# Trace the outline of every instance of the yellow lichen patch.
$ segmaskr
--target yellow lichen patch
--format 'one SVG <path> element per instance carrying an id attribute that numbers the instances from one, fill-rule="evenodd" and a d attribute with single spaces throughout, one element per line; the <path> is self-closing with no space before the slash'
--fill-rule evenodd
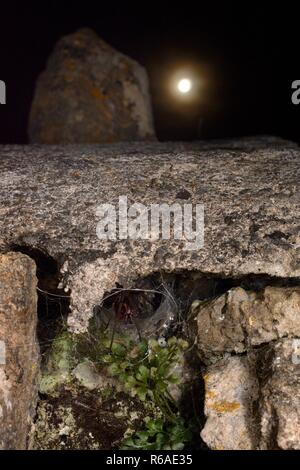
<path id="1" fill-rule="evenodd" d="M 208 407 L 214 410 L 219 413 L 230 413 L 235 411 L 241 407 L 240 403 L 238 402 L 220 401 L 221 402 L 216 402 L 209 404 L 207 404 Z"/>
<path id="2" fill-rule="evenodd" d="M 203 375 L 203 379 L 205 383 L 207 383 L 209 376 L 208 372 L 207 374 Z"/>
<path id="3" fill-rule="evenodd" d="M 216 397 L 217 393 L 216 395 L 216 392 L 209 390 L 205 393 L 207 399 L 210 399 Z"/>

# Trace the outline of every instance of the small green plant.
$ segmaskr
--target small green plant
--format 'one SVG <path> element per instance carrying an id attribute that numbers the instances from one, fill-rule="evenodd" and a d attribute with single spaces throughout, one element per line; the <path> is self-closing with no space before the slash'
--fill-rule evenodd
<path id="1" fill-rule="evenodd" d="M 182 450 L 192 437 L 192 432 L 190 428 L 186 426 L 182 417 L 177 416 L 175 420 L 171 422 L 167 422 L 163 418 L 154 420 L 149 418 L 145 418 L 145 428 L 125 440 L 121 448 L 123 450 Z"/>
<path id="2" fill-rule="evenodd" d="M 124 390 L 132 396 L 136 396 L 142 401 L 148 399 L 154 402 L 170 420 L 175 419 L 176 415 L 176 406 L 169 392 L 169 386 L 172 384 L 180 383 L 180 377 L 174 372 L 176 367 L 183 361 L 183 353 L 187 346 L 185 341 L 172 337 L 166 342 L 165 347 L 162 347 L 157 340 L 152 339 L 148 341 L 144 340 L 137 344 L 129 339 L 119 339 L 117 337 L 111 346 L 111 352 L 103 357 L 103 361 L 108 365 L 108 372 L 112 375 L 117 377 L 119 381 L 123 384 Z"/>
<path id="3" fill-rule="evenodd" d="M 169 391 L 171 384 L 180 384 L 182 379 L 176 372 L 178 366 L 184 361 L 184 352 L 188 345 L 186 341 L 173 337 L 162 343 L 154 339 L 143 340 L 137 344 L 132 339 L 116 336 L 113 342 L 107 340 L 105 344 L 107 348 L 107 354 L 101 358 L 107 366 L 108 372 L 119 380 L 123 386 L 125 392 L 137 397 L 143 402 L 153 403 L 159 410 L 159 417 L 151 418 L 147 415 L 144 428 L 135 433 L 130 437 L 125 439 L 121 448 L 125 450 L 133 449 L 154 450 L 182 450 L 192 437 L 192 428 L 186 425 L 183 418 L 179 415 L 178 408 Z"/>
<path id="4" fill-rule="evenodd" d="M 136 342 L 129 337 L 119 334 L 115 334 L 112 341 L 111 335 L 106 330 L 94 328 L 87 334 L 75 336 L 63 330 L 54 341 L 51 349 L 51 353 L 41 381 L 41 392 L 48 394 L 58 393 L 60 386 L 73 380 L 72 370 L 76 365 L 84 360 L 89 359 L 101 371 L 108 373 L 117 379 L 124 392 L 142 401 L 146 416 L 143 427 L 124 440 L 121 449 L 180 450 L 191 440 L 192 434 L 191 426 L 187 426 L 179 413 L 177 404 L 171 396 L 170 391 L 172 384 L 181 384 L 182 380 L 178 372 L 184 359 L 184 352 L 188 346 L 187 342 L 181 339 L 173 337 L 164 342 L 153 339 Z"/>

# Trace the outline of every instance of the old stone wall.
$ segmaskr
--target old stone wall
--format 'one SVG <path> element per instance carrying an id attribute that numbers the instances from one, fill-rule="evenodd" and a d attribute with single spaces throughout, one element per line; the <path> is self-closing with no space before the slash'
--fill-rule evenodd
<path id="1" fill-rule="evenodd" d="M 37 316 L 37 304 L 35 264 L 29 257 L 15 252 L 0 256 L 0 449 L 27 449 L 28 441 L 37 400 L 37 380 L 39 368 L 39 349 L 36 336 Z"/>

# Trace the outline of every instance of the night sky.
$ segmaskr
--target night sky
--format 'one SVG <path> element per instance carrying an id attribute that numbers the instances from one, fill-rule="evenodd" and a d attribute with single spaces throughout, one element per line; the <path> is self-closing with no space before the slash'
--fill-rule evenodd
<path id="1" fill-rule="evenodd" d="M 81 27 L 91 27 L 105 40 L 117 49 L 135 59 L 145 66 L 149 74 L 156 130 L 159 140 L 188 140 L 233 137 L 258 134 L 273 134 L 300 142 L 300 107 L 291 103 L 291 82 L 300 78 L 299 28 L 300 16 L 295 9 L 297 2 L 285 2 L 283 7 L 270 2 L 242 2 L 220 1 L 176 2 L 178 6 L 168 1 L 135 3 L 99 0 L 75 2 L 62 0 L 33 2 L 27 1 L 1 3 L 0 56 L 0 79 L 6 81 L 7 93 L 7 105 L 0 105 L 0 143 L 27 143 L 27 121 L 36 79 L 43 69 L 56 41 L 63 35 L 70 33 Z M 180 67 L 191 67 L 204 81 L 201 98 L 185 102 L 171 96 L 166 85 L 169 78 Z"/>

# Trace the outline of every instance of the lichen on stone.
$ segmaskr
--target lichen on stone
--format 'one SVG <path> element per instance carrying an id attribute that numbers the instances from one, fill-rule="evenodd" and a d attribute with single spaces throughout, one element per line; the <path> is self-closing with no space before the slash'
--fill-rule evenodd
<path id="1" fill-rule="evenodd" d="M 41 373 L 39 384 L 39 391 L 44 394 L 56 394 L 59 387 L 71 381 L 72 380 L 71 371 L 75 363 L 74 355 L 75 349 L 75 339 L 73 335 L 67 331 L 63 331 L 57 335 L 53 341 L 46 364 Z"/>

